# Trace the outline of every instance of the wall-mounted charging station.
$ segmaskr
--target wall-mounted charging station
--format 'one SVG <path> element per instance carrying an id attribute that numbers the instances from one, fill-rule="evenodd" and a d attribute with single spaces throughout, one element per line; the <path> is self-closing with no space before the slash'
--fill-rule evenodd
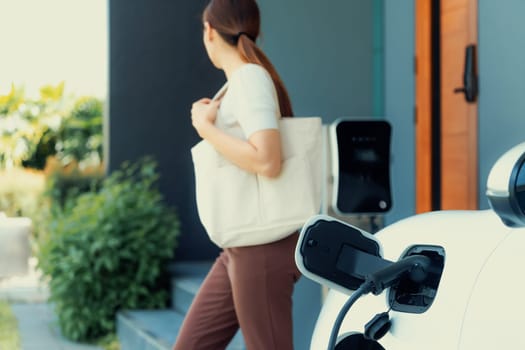
<path id="1" fill-rule="evenodd" d="M 391 158 L 390 153 L 392 129 L 387 121 L 372 117 L 342 117 L 325 126 L 326 182 L 323 188 L 324 192 L 324 200 L 321 214 L 332 216 L 373 233 L 377 231 L 382 225 L 380 217 L 385 214 L 391 209 L 393 204 L 390 181 L 390 168 Z"/>
<path id="2" fill-rule="evenodd" d="M 341 215 L 353 214 L 384 213 L 391 209 L 392 203 L 390 184 L 390 152 L 391 126 L 386 120 L 370 119 L 339 118 L 330 126 L 331 154 L 332 170 L 334 182 L 332 198 L 332 206 L 335 212 Z"/>

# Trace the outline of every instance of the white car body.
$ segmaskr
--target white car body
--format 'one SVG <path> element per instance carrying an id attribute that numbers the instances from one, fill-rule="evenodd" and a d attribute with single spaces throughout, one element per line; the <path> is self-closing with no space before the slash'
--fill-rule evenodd
<path id="1" fill-rule="evenodd" d="M 525 287 L 522 269 L 525 265 L 523 250 L 525 246 L 525 228 L 512 228 L 505 226 L 493 210 L 479 211 L 442 211 L 418 215 L 402 220 L 379 231 L 374 237 L 380 241 L 384 258 L 396 262 L 407 248 L 415 244 L 421 244 L 442 246 L 446 252 L 444 269 L 434 302 L 426 312 L 419 314 L 390 311 L 391 329 L 379 342 L 387 350 L 455 349 L 466 350 L 495 349 L 501 346 L 514 349 L 525 349 L 525 338 L 521 333 L 525 311 L 525 298 L 521 294 Z M 379 296 L 367 295 L 358 300 L 346 316 L 339 333 L 340 337 L 347 333 L 363 333 L 364 326 L 374 315 L 389 310 L 386 291 Z M 310 350 L 326 350 L 334 319 L 349 296 L 332 289 L 328 294 L 316 324 Z"/>
<path id="2" fill-rule="evenodd" d="M 501 156 L 492 168 L 487 181 L 487 196 L 492 209 L 473 211 L 439 211 L 413 216 L 386 227 L 371 237 L 364 234 L 360 236 L 350 235 L 348 239 L 363 237 L 378 244 L 380 255 L 386 260 L 395 262 L 404 257 L 411 246 L 438 246 L 444 249 L 444 264 L 439 285 L 432 303 L 428 309 L 407 308 L 403 312 L 390 310 L 388 288 L 380 295 L 368 294 L 358 299 L 345 316 L 339 331 L 338 342 L 348 339 L 344 346 L 358 350 L 360 341 L 363 337 L 365 325 L 377 314 L 389 311 L 391 326 L 387 333 L 367 350 L 435 350 L 525 349 L 525 337 L 521 334 L 525 312 L 525 297 L 521 295 L 525 288 L 525 277 L 523 273 L 525 261 L 525 142 L 514 147 Z M 311 342 L 310 350 L 323 350 L 327 349 L 334 322 L 352 291 L 330 281 L 305 268 L 299 244 L 296 251 L 296 262 L 306 276 L 330 287 L 315 327 Z M 310 220 L 303 228 L 300 241 L 307 230 L 319 220 L 330 221 L 329 217 L 317 217 Z M 318 233 L 315 239 L 322 240 L 323 235 Z M 342 350 L 343 345 L 334 348 Z M 420 313 L 409 313 L 416 310 Z"/>

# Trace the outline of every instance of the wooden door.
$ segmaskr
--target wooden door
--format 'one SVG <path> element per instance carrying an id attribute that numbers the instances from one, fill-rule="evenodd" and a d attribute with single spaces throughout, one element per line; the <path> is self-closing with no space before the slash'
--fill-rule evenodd
<path id="1" fill-rule="evenodd" d="M 416 137 L 417 153 L 416 157 L 417 207 L 418 212 L 428 211 L 432 209 L 474 209 L 478 208 L 478 198 L 477 103 L 466 101 L 464 94 L 453 92 L 456 88 L 464 86 L 463 78 L 465 66 L 465 50 L 468 45 L 477 44 L 477 0 L 440 0 L 439 15 L 433 18 L 439 18 L 440 37 L 439 46 L 439 60 L 433 60 L 440 63 L 439 76 L 439 97 L 437 101 L 440 113 L 439 152 L 433 152 L 430 143 L 432 132 L 431 128 L 432 104 L 428 102 L 433 88 L 425 76 L 432 71 L 432 55 L 429 42 L 431 35 L 428 30 L 432 8 L 430 0 L 416 0 L 416 52 L 418 67 L 416 74 L 416 102 L 417 114 Z M 433 172 L 431 158 L 437 154 L 440 156 L 438 185 L 440 200 L 439 208 L 433 208 L 431 204 L 432 191 L 428 180 Z"/>
<path id="2" fill-rule="evenodd" d="M 441 209 L 477 209 L 478 203 L 477 134 L 477 103 L 467 103 L 463 94 L 454 93 L 455 88 L 463 86 L 463 79 L 465 48 L 471 44 L 477 44 L 477 0 L 441 0 L 441 145 Z"/>

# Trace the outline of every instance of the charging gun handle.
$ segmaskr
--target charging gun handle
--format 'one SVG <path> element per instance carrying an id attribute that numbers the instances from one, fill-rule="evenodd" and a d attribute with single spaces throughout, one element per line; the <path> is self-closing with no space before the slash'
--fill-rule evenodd
<path id="1" fill-rule="evenodd" d="M 394 283 L 402 276 L 407 273 L 409 278 L 416 282 L 421 282 L 426 278 L 429 266 L 430 266 L 431 262 L 430 258 L 422 255 L 411 255 L 384 268 L 371 274 L 367 275 L 366 280 L 372 284 L 372 288 L 371 292 L 375 295 L 381 294 L 383 290 L 389 287 Z"/>

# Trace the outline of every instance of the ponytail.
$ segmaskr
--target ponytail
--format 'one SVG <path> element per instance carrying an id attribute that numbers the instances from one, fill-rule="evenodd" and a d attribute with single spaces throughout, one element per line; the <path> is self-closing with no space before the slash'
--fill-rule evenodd
<path id="1" fill-rule="evenodd" d="M 203 22 L 208 21 L 212 27 L 216 29 L 223 39 L 231 45 L 237 48 L 242 57 L 246 62 L 257 64 L 265 68 L 269 73 L 274 83 L 277 93 L 281 116 L 286 117 L 293 117 L 293 112 L 291 102 L 287 91 L 283 83 L 276 70 L 270 61 L 255 42 L 259 34 L 260 28 L 260 15 L 258 6 L 255 0 L 210 0 L 203 12 Z"/>
<path id="2" fill-rule="evenodd" d="M 269 73 L 274 83 L 277 93 L 281 115 L 284 117 L 293 117 L 293 112 L 291 102 L 287 91 L 283 83 L 274 66 L 263 52 L 246 33 L 241 32 L 237 41 L 237 47 L 243 59 L 250 63 L 258 64 L 265 68 Z"/>

